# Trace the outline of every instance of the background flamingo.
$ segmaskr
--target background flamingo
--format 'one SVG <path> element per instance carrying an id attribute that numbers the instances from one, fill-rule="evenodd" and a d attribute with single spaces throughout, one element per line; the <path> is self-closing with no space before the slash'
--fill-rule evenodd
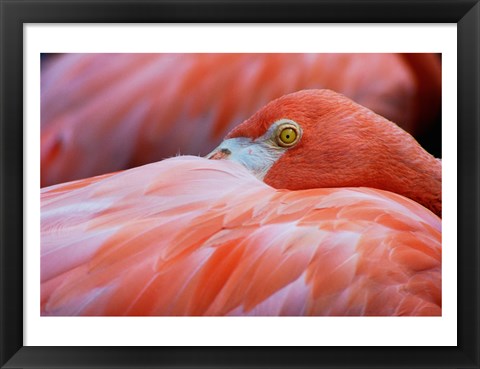
<path id="1" fill-rule="evenodd" d="M 41 185 L 43 186 L 132 167 L 155 161 L 178 154 L 204 155 L 217 145 L 227 132 L 269 101 L 282 95 L 305 88 L 329 88 L 345 95 L 391 120 L 416 136 L 439 156 L 439 135 L 428 130 L 439 116 L 441 76 L 439 56 L 431 54 L 66 54 L 49 57 L 42 67 L 41 96 L 42 100 L 41 119 Z"/>
<path id="2" fill-rule="evenodd" d="M 441 219 L 433 213 L 441 214 L 441 163 L 421 148 L 412 137 L 390 122 L 336 93 L 311 90 L 288 95 L 271 103 L 233 130 L 209 156 L 217 160 L 182 156 L 125 171 L 53 186 L 42 190 L 42 209 L 41 312 L 47 315 L 441 315 Z M 355 159 L 356 165 L 344 166 L 349 157 Z M 320 176 L 308 170 L 313 165 Z M 328 182 L 331 188 L 314 188 L 323 185 Z"/>

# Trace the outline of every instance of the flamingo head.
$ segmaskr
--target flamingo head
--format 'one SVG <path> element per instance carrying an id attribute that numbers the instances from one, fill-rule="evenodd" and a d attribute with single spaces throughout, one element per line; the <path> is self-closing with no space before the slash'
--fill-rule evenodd
<path id="1" fill-rule="evenodd" d="M 420 202 L 438 214 L 438 202 L 441 195 L 441 163 L 429 154 L 406 132 L 393 123 L 342 95 L 329 90 L 304 90 L 286 95 L 271 102 L 231 131 L 220 145 L 205 157 L 212 159 L 223 159 L 235 161 L 245 166 L 258 178 L 273 187 L 293 190 L 330 187 L 369 187 L 396 192 Z M 434 196 L 419 194 L 415 191 L 436 192 Z"/>

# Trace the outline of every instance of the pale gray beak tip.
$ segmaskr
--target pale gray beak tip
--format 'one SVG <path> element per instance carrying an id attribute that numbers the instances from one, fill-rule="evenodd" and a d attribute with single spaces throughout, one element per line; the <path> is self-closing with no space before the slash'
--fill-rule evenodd
<path id="1" fill-rule="evenodd" d="M 211 160 L 219 160 L 226 159 L 231 155 L 231 151 L 229 149 L 225 148 L 219 149 L 217 148 L 209 154 L 204 157 Z"/>

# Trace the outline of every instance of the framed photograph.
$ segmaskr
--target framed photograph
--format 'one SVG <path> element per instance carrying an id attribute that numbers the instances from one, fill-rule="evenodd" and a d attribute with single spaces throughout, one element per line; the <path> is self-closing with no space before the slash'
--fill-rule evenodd
<path id="1" fill-rule="evenodd" d="M 383 367 L 398 368 L 425 367 L 478 368 L 479 276 L 478 223 L 479 61 L 479 1 L 349 1 L 171 2 L 167 1 L 21 2 L 2 0 L 1 79 L 1 334 L 0 361 L 2 368 L 97 367 Z"/>

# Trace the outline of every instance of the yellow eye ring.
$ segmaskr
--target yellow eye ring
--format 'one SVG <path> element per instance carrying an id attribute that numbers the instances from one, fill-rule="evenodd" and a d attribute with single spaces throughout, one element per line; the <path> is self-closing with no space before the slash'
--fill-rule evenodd
<path id="1" fill-rule="evenodd" d="M 286 147 L 290 147 L 296 144 L 300 137 L 299 129 L 296 125 L 289 123 L 280 125 L 277 129 L 276 136 L 276 141 L 279 146 Z"/>

